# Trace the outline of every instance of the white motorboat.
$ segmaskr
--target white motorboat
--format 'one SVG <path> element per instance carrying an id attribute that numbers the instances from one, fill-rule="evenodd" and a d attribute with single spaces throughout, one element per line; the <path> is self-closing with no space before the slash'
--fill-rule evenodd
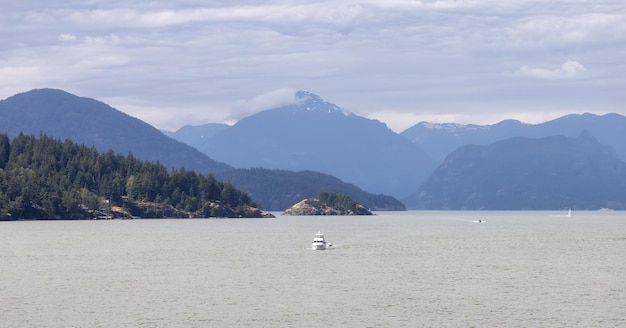
<path id="1" fill-rule="evenodd" d="M 327 245 L 324 236 L 325 235 L 320 232 L 319 232 L 315 234 L 314 237 L 312 244 L 312 249 L 317 250 L 325 250 Z"/>

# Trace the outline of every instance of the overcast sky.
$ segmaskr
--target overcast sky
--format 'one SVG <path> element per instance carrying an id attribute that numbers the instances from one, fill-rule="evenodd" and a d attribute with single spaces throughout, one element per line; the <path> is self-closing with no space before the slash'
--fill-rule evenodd
<path id="1" fill-rule="evenodd" d="M 159 128 L 175 130 L 186 124 L 233 122 L 252 113 L 291 102 L 297 90 L 310 91 L 350 112 L 382 121 L 397 133 L 421 121 L 490 124 L 510 117 L 534 124 L 570 113 L 626 113 L 626 0 L 486 0 L 272 1 L 215 1 L 21 0 L 0 0 L 0 99 L 36 88 L 59 88 L 80 96 L 95 98 Z"/>

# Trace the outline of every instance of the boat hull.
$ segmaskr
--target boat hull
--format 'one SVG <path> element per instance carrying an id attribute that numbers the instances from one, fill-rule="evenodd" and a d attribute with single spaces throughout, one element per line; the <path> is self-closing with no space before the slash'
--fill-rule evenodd
<path id="1" fill-rule="evenodd" d="M 312 245 L 312 249 L 315 250 L 324 250 L 326 249 L 326 245 L 322 243 L 313 243 Z"/>

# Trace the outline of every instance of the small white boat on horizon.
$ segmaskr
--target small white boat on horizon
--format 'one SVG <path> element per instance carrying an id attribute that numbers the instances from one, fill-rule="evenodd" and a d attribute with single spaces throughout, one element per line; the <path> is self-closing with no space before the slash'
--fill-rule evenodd
<path id="1" fill-rule="evenodd" d="M 325 250 L 327 246 L 327 244 L 323 233 L 319 232 L 315 234 L 314 237 L 312 244 L 312 249 L 315 250 Z"/>

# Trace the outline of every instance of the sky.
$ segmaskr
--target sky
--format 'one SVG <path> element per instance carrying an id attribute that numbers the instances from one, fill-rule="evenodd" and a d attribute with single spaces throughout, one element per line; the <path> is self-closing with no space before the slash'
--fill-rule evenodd
<path id="1" fill-rule="evenodd" d="M 231 123 L 257 112 L 294 102 L 294 91 L 305 90 L 358 115 L 379 120 L 398 133 L 419 122 L 492 124 L 508 118 L 534 124 L 572 113 L 626 113 L 626 0 L 447 0 L 311 1 L 289 0 L 228 1 L 214 0 L 146 1 L 90 0 L 0 0 L 0 100 L 36 88 L 58 88 L 79 96 L 95 98 L 156 127 L 172 131 L 188 124 Z"/>

